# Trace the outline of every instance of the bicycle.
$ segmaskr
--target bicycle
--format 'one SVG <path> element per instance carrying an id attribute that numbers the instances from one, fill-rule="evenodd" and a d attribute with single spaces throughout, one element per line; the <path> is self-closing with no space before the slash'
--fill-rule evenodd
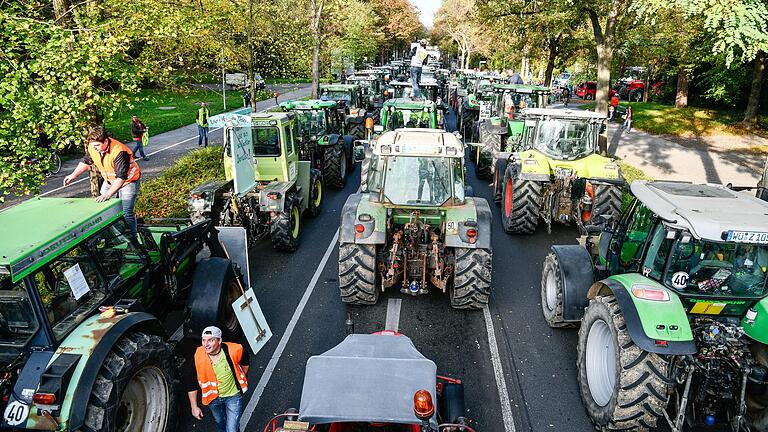
<path id="1" fill-rule="evenodd" d="M 47 161 L 49 169 L 47 171 L 47 176 L 58 174 L 61 170 L 62 165 L 62 161 L 60 156 L 55 148 L 49 148 L 50 155 Z"/>

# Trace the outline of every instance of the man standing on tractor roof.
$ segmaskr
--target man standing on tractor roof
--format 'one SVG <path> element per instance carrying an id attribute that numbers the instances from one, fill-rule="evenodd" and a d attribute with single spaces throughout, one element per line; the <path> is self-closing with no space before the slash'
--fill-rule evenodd
<path id="1" fill-rule="evenodd" d="M 427 63 L 429 56 L 426 51 L 427 39 L 421 39 L 418 45 L 411 50 L 411 65 L 410 74 L 414 98 L 422 98 L 422 94 L 419 85 L 422 72 L 422 67 Z"/>
<path id="2" fill-rule="evenodd" d="M 239 344 L 230 342 L 222 342 L 222 332 L 218 327 L 210 326 L 204 329 L 202 333 L 202 345 L 196 349 L 194 356 L 194 365 L 188 364 L 185 371 L 185 384 L 188 395 L 192 416 L 199 420 L 203 417 L 202 409 L 198 405 L 198 389 L 202 392 L 202 405 L 210 407 L 218 432 L 238 432 L 240 420 L 242 403 L 242 394 L 247 391 L 247 382 L 246 378 L 249 362 L 249 351 Z"/>
<path id="3" fill-rule="evenodd" d="M 198 146 L 202 146 L 204 141 L 204 147 L 208 147 L 208 121 L 210 116 L 210 112 L 208 108 L 208 103 L 202 101 L 201 107 L 196 114 L 196 122 L 198 126 L 198 131 L 199 137 L 198 142 Z"/>
<path id="4" fill-rule="evenodd" d="M 117 194 L 121 200 L 125 219 L 134 236 L 137 232 L 137 224 L 134 209 L 135 203 L 140 187 L 140 181 L 141 173 L 138 165 L 135 161 L 131 150 L 125 144 L 110 137 L 102 126 L 96 126 L 89 131 L 87 137 L 86 154 L 71 174 L 64 178 L 64 186 L 68 186 L 80 175 L 89 170 L 92 165 L 96 167 L 105 181 L 101 186 L 100 195 L 96 198 L 96 202 L 104 202 Z"/>

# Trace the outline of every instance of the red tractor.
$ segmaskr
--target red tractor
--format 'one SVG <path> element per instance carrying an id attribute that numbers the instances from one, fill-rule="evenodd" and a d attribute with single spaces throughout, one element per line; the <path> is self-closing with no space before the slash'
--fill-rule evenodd
<path id="1" fill-rule="evenodd" d="M 616 92 L 622 100 L 626 100 L 632 102 L 642 102 L 645 98 L 645 88 L 648 78 L 647 69 L 643 67 L 633 66 L 624 69 L 624 77 L 617 80 L 615 87 Z M 663 85 L 662 81 L 651 84 L 651 90 L 654 94 L 659 95 Z"/>
<path id="2" fill-rule="evenodd" d="M 263 432 L 350 432 L 365 431 L 390 432 L 475 432 L 465 424 L 463 386 L 460 380 L 436 375 L 436 365 L 419 352 L 408 337 L 391 331 L 384 331 L 373 334 L 352 334 L 335 347 L 320 355 L 312 357 L 307 361 L 299 411 L 292 409 L 271 419 L 264 427 Z"/>

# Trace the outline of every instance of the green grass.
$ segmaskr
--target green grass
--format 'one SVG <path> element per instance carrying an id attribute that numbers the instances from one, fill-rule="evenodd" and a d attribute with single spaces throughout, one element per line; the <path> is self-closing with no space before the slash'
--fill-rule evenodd
<path id="1" fill-rule="evenodd" d="M 620 160 L 615 161 L 619 164 L 621 171 L 627 185 L 627 189 L 623 191 L 622 198 L 622 209 L 625 209 L 629 204 L 631 202 L 632 196 L 628 189 L 634 180 L 646 180 L 650 181 L 654 179 L 647 175 L 640 169 Z"/>
<path id="2" fill-rule="evenodd" d="M 196 150 L 182 157 L 173 165 L 165 170 L 159 177 L 142 182 L 140 191 L 135 207 L 136 215 L 145 219 L 158 218 L 187 218 L 189 214 L 187 208 L 187 202 L 190 190 L 206 181 L 224 178 L 223 165 L 221 164 L 222 148 L 217 146 Z"/>
<path id="3" fill-rule="evenodd" d="M 693 107 L 677 108 L 673 106 L 650 102 L 631 103 L 634 111 L 633 128 L 656 134 L 672 135 L 685 137 L 715 135 L 738 135 L 768 132 L 768 125 L 765 113 L 759 116 L 760 122 L 757 130 L 747 130 L 741 127 L 740 123 L 743 118 L 743 111 L 736 110 L 716 109 Z M 595 103 L 580 105 L 584 109 L 594 109 Z M 622 102 L 619 108 L 625 108 L 630 103 Z"/>
<path id="4" fill-rule="evenodd" d="M 200 107 L 199 102 L 208 102 L 211 116 L 223 112 L 223 101 L 221 95 L 213 91 L 201 89 L 190 90 L 186 89 L 144 89 L 136 95 L 133 102 L 135 106 L 133 109 L 126 107 L 115 115 L 115 117 L 105 122 L 107 130 L 112 131 L 113 135 L 120 141 L 127 142 L 132 140 L 130 130 L 131 116 L 135 113 L 139 118 L 149 129 L 150 137 L 165 132 L 190 124 L 195 122 L 195 114 Z M 243 107 L 242 91 L 227 92 L 227 109 L 231 110 Z M 258 100 L 263 100 L 267 98 L 266 94 L 259 92 Z M 160 107 L 176 107 L 168 110 L 161 110 Z"/>

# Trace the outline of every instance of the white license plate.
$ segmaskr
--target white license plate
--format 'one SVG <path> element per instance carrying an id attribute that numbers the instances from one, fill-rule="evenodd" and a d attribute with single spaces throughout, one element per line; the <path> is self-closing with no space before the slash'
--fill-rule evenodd
<path id="1" fill-rule="evenodd" d="M 768 244 L 768 233 L 766 232 L 735 231 L 728 231 L 727 237 L 727 241 L 742 243 L 749 243 Z"/>
<path id="2" fill-rule="evenodd" d="M 205 200 L 203 199 L 193 199 L 192 202 L 192 207 L 195 208 L 204 208 L 205 206 Z"/>

